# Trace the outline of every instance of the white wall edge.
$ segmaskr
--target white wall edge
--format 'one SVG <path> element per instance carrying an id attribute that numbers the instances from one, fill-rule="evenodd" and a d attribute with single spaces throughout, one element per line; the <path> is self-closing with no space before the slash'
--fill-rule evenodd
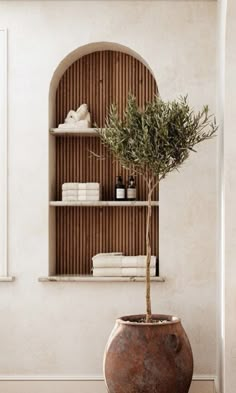
<path id="1" fill-rule="evenodd" d="M 3 36 L 2 43 L 1 53 L 3 53 L 3 57 L 2 68 L 0 64 L 0 79 L 2 82 L 3 87 L 2 92 L 2 97 L 0 97 L 0 115 L 0 130 L 1 128 L 0 137 L 0 143 L 2 147 L 0 162 L 2 169 L 0 173 L 0 187 L 2 195 L 1 200 L 0 206 L 1 223 L 0 249 L 2 257 L 0 263 L 1 276 L 8 277 L 8 32 L 7 28 L 0 28 L 0 32 Z"/>
<path id="2" fill-rule="evenodd" d="M 224 122 L 225 100 L 225 56 L 226 34 L 227 4 L 227 0 L 219 0 L 218 5 L 218 13 L 217 50 L 217 118 L 219 126 L 217 142 L 217 211 L 218 209 L 217 218 L 217 280 L 217 301 L 218 305 L 217 316 L 217 364 L 216 389 L 218 393 L 225 393 L 225 227 L 225 217 L 224 164 Z"/>
<path id="3" fill-rule="evenodd" d="M 0 375 L 0 382 L 3 381 L 103 381 L 104 379 L 102 375 L 80 376 L 52 376 L 38 375 L 40 376 L 35 375 L 30 376 L 12 375 L 6 376 L 2 375 L 1 377 Z M 193 376 L 193 381 L 215 381 L 217 376 L 213 375 L 197 375 L 197 374 Z"/>

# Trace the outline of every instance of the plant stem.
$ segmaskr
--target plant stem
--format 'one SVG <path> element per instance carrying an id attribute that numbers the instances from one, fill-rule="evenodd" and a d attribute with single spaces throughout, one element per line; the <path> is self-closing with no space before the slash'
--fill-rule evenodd
<path id="1" fill-rule="evenodd" d="M 146 249 L 147 253 L 146 264 L 146 322 L 150 322 L 152 313 L 151 310 L 151 305 L 150 286 L 150 273 L 151 251 L 151 243 L 150 239 L 151 235 L 151 220 L 152 208 L 151 203 L 153 190 L 152 185 L 152 179 L 153 178 L 149 177 L 147 182 L 148 188 L 148 209 L 147 213 L 146 232 Z"/>

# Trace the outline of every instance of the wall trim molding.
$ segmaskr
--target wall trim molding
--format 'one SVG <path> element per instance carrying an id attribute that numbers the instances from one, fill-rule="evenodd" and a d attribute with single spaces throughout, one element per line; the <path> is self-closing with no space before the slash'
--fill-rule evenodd
<path id="1" fill-rule="evenodd" d="M 216 341 L 217 345 L 216 368 L 216 391 L 219 393 L 225 393 L 225 190 L 224 155 L 224 127 L 225 105 L 225 76 L 226 42 L 227 8 L 227 0 L 219 0 L 217 8 L 218 17 L 217 22 L 217 66 L 217 119 L 219 127 L 217 142 L 217 295 L 216 300 L 218 305 L 217 310 L 217 324 Z"/>
<path id="2" fill-rule="evenodd" d="M 2 60 L 0 63 L 0 83 L 3 87 L 0 92 L 0 168 L 0 188 L 1 190 L 0 203 L 0 268 L 1 276 L 6 277 L 8 276 L 8 29 L 0 27 L 0 56 Z"/>
<path id="3" fill-rule="evenodd" d="M 24 376 L 20 375 L 4 375 L 0 376 L 0 382 L 3 381 L 86 381 L 90 382 L 97 381 L 103 381 L 104 379 L 102 375 L 78 376 L 59 376 L 57 375 L 53 376 L 39 375 L 40 376 L 34 375 L 28 375 Z M 213 375 L 199 375 L 197 374 L 193 376 L 193 381 L 214 381 L 215 383 L 216 377 L 217 376 Z"/>

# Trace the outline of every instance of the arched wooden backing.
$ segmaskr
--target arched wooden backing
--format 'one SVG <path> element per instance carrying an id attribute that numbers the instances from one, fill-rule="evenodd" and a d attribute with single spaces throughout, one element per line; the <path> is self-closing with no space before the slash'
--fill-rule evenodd
<path id="1" fill-rule="evenodd" d="M 108 107 L 113 103 L 117 104 L 120 114 L 124 111 L 129 91 L 135 95 L 141 107 L 157 93 L 157 85 L 151 73 L 140 61 L 129 55 L 114 51 L 100 51 L 84 56 L 70 66 L 62 77 L 57 90 L 56 99 L 56 117 L 57 125 L 63 122 L 69 109 L 75 109 L 83 103 L 87 103 L 92 116 L 92 121 L 102 128 L 106 116 Z M 102 252 L 122 251 L 127 255 L 145 254 L 145 233 L 146 211 L 145 207 L 130 208 L 126 207 L 92 208 L 65 207 L 56 209 L 56 274 L 91 274 L 91 257 L 97 253 Z M 103 200 L 113 200 L 116 177 L 120 173 L 126 183 L 129 174 L 112 160 L 98 161 L 90 155 L 90 150 L 100 155 L 104 153 L 104 149 L 98 138 L 84 137 L 61 137 L 56 139 L 56 199 L 61 201 L 61 187 L 63 182 L 100 182 L 103 187 Z M 152 226 L 152 254 L 158 256 L 158 208 L 154 208 Z M 137 199 L 146 200 L 147 196 L 146 186 L 142 178 L 137 176 Z M 159 197 L 156 192 L 155 198 Z"/>

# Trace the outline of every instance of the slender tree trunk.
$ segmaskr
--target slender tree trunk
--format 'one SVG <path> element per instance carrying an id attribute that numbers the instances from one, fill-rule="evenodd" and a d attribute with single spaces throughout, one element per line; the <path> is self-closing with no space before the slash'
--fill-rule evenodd
<path id="1" fill-rule="evenodd" d="M 152 313 L 151 310 L 151 306 L 150 285 L 150 273 L 151 251 L 151 221 L 152 207 L 151 205 L 153 188 L 152 190 L 152 178 L 149 178 L 147 183 L 148 185 L 148 203 L 146 229 L 146 249 L 147 253 L 146 264 L 146 322 L 150 322 Z"/>

